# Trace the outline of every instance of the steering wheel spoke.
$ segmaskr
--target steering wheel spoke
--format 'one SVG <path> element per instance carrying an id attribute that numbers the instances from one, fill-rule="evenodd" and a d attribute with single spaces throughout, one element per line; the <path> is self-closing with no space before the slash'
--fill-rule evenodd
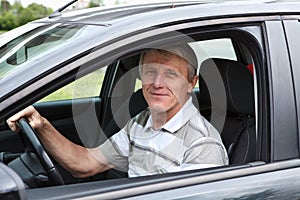
<path id="1" fill-rule="evenodd" d="M 25 118 L 21 118 L 18 122 L 18 124 L 21 130 L 21 136 L 23 139 L 25 147 L 25 151 L 29 152 L 33 151 L 36 155 L 41 163 L 44 169 L 47 173 L 49 180 L 50 181 L 52 185 L 63 185 L 64 183 L 62 178 L 59 172 L 56 168 L 48 154 L 45 150 L 42 144 L 34 131 L 28 122 Z"/>

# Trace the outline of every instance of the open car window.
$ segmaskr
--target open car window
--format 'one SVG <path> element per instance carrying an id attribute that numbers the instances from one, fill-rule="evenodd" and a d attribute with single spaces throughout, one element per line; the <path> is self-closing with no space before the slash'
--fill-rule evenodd
<path id="1" fill-rule="evenodd" d="M 231 157 L 230 164 L 243 164 L 256 161 L 256 143 L 258 139 L 256 114 L 255 107 L 256 97 L 255 91 L 257 86 L 255 82 L 254 66 L 254 57 L 250 50 L 251 46 L 245 42 L 228 35 L 228 37 L 218 37 L 207 39 L 203 39 L 196 37 L 195 41 L 189 43 L 195 50 L 198 60 L 198 64 L 199 86 L 195 88 L 192 95 L 195 106 L 199 109 L 201 113 L 220 133 L 225 146 Z M 101 107 L 99 115 L 99 123 L 104 134 L 94 146 L 99 145 L 123 128 L 129 120 L 143 110 L 147 108 L 147 104 L 141 95 L 141 89 L 142 85 L 139 72 L 139 51 L 121 56 L 121 59 L 115 60 L 108 67 L 111 71 L 111 75 L 105 84 L 106 86 L 101 97 Z M 247 145 L 243 147 L 237 141 L 241 138 Z M 243 135 L 243 130 L 247 130 L 247 134 L 251 133 L 250 137 Z M 99 76 L 95 76 L 95 83 L 99 84 L 98 80 Z M 88 80 L 91 75 L 86 75 Z M 84 135 L 85 138 L 90 136 Z"/>
<path id="2" fill-rule="evenodd" d="M 256 161 L 257 121 L 255 111 L 255 87 L 253 71 L 254 65 L 246 62 L 255 60 L 249 50 L 248 44 L 241 41 L 237 38 L 233 38 L 229 37 L 220 37 L 207 39 L 203 39 L 196 37 L 195 41 L 188 43 L 193 48 L 198 59 L 198 67 L 197 74 L 199 78 L 197 86 L 192 93 L 193 103 L 199 110 L 203 117 L 213 125 L 219 132 L 225 147 L 230 157 L 230 164 L 244 164 Z M 77 127 L 76 131 L 83 143 L 82 145 L 95 147 L 100 145 L 124 127 L 129 120 L 140 112 L 146 109 L 148 105 L 143 96 L 141 90 L 142 86 L 139 68 L 139 51 L 121 56 L 121 59 L 115 60 L 106 68 L 101 68 L 79 79 L 59 90 L 44 98 L 43 101 L 49 99 L 52 103 L 58 99 L 72 100 L 73 112 L 76 111 L 77 103 L 76 99 L 83 97 L 93 98 L 102 92 L 100 97 L 101 103 L 96 105 L 96 115 L 99 116 L 93 123 L 99 123 L 101 131 L 91 134 L 91 130 L 79 132 L 82 129 Z M 55 95 L 61 95 L 63 91 L 69 93 L 67 98 L 55 97 Z M 79 124 L 81 114 L 78 112 L 76 119 Z M 243 135 L 244 129 L 247 133 L 251 133 L 250 137 Z M 118 174 L 123 172 L 116 171 L 112 174 Z M 110 172 L 104 176 L 112 176 Z M 105 73 L 109 68 L 111 73 Z M 241 143 L 246 143 L 247 145 L 243 147 Z M 81 120 L 85 121 L 84 114 Z M 104 80 L 104 75 L 109 77 Z M 98 180 L 96 177 L 91 180 Z M 239 139 L 243 139 L 240 144 Z"/>
<path id="3" fill-rule="evenodd" d="M 92 61 L 87 60 L 78 70 L 66 75 L 57 82 L 53 81 L 53 87 L 63 86 L 40 99 L 34 105 L 39 112 L 46 118 L 67 138 L 73 142 L 84 147 L 93 148 L 102 145 L 127 125 L 130 120 L 149 107 L 143 93 L 142 88 L 140 62 L 140 56 L 147 48 L 160 48 L 178 42 L 178 37 L 163 37 L 166 35 L 160 35 L 149 39 L 151 43 L 147 40 L 141 40 L 132 44 L 123 52 L 118 49 L 113 52 L 113 56 L 108 58 L 109 62 L 105 61 L 103 54 L 97 57 L 96 50 L 92 52 L 94 57 Z M 257 48 L 252 41 L 248 43 L 246 34 L 238 29 L 228 32 L 221 30 L 219 34 L 215 34 L 211 36 L 207 33 L 201 34 L 197 31 L 190 30 L 178 35 L 190 38 L 186 43 L 192 48 L 197 58 L 196 74 L 199 78 L 198 83 L 191 93 L 192 105 L 203 115 L 203 121 L 210 123 L 218 132 L 229 158 L 229 165 L 217 166 L 210 168 L 201 168 L 192 170 L 203 170 L 204 175 L 208 171 L 214 172 L 231 170 L 231 166 L 246 166 L 250 163 L 257 161 L 259 134 L 257 114 L 259 111 L 255 102 L 257 101 L 255 71 L 258 61 L 253 49 Z M 65 184 L 73 184 L 81 182 L 101 181 L 111 179 L 128 177 L 127 170 L 114 169 L 86 178 L 75 178 L 58 163 L 54 162 L 63 179 Z M 69 79 L 68 84 L 64 84 L 63 78 Z M 236 36 L 244 33 L 243 39 Z M 188 175 L 189 171 L 181 173 Z M 77 71 L 81 78 L 77 78 Z M 179 171 L 172 171 L 178 173 Z"/>
<path id="4" fill-rule="evenodd" d="M 100 95 L 101 90 L 105 75 L 106 70 L 107 66 L 103 68 L 99 69 L 85 76 L 75 80 L 75 81 L 54 92 L 43 98 L 40 102 L 52 101 L 63 100 L 69 100 L 81 98 L 89 98 L 96 97 Z"/>

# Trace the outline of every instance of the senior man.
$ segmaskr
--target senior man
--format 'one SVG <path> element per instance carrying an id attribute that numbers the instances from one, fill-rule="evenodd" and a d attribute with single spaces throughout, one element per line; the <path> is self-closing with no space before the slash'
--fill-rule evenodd
<path id="1" fill-rule="evenodd" d="M 192 102 L 191 94 L 198 79 L 197 72 L 197 60 L 193 50 L 185 44 L 159 49 L 147 49 L 141 54 L 140 63 L 140 72 L 143 94 L 148 104 L 148 108 L 133 118 L 118 132 L 97 148 L 87 148 L 75 144 L 68 140 L 55 129 L 48 120 L 43 117 L 31 106 L 21 111 L 8 119 L 7 123 L 13 131 L 18 131 L 17 121 L 24 116 L 35 130 L 47 151 L 65 168 L 71 172 L 74 176 L 79 178 L 88 177 L 111 168 L 127 171 L 130 177 L 141 176 L 195 169 L 219 166 L 228 164 L 228 157 L 218 132 L 199 112 Z"/>

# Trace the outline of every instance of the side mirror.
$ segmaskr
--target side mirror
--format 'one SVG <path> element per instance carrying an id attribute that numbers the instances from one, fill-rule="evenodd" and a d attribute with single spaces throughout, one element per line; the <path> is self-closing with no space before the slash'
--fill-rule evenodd
<path id="1" fill-rule="evenodd" d="M 7 59 L 7 63 L 13 65 L 19 65 L 25 62 L 26 60 L 27 62 L 28 56 L 27 47 L 23 47 L 25 46 L 22 47 L 16 52 Z"/>
<path id="2" fill-rule="evenodd" d="M 26 191 L 25 189 L 25 185 L 19 176 L 11 169 L 7 166 L 2 163 L 0 163 L 0 199 L 18 199 L 23 200 L 27 199 Z"/>

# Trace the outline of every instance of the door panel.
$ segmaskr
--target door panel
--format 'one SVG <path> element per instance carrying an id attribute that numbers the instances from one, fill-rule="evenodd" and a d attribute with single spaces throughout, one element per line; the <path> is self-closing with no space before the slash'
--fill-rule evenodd
<path id="1" fill-rule="evenodd" d="M 20 136 L 17 134 L 16 134 L 9 130 L 2 130 L 4 131 L 0 131 L 0 152 L 7 152 L 16 153 L 23 152 L 24 150 L 24 146 Z"/>
<path id="2" fill-rule="evenodd" d="M 128 179 L 124 179 L 105 181 L 100 181 L 91 183 L 70 185 L 67 190 L 63 187 L 59 187 L 35 190 L 28 190 L 28 199 L 46 199 L 50 194 L 53 198 L 62 199 L 82 198 L 95 199 L 119 199 L 123 198 L 130 199 L 161 199 L 162 196 L 165 199 L 256 199 L 260 197 L 263 199 L 296 199 L 299 195 L 300 174 L 299 159 L 270 164 L 258 163 L 253 163 L 246 166 L 234 166 L 226 168 L 212 169 L 205 169 L 186 172 Z"/>
<path id="3" fill-rule="evenodd" d="M 82 123 L 86 124 L 88 128 L 90 119 L 85 115 L 90 115 L 89 109 L 93 111 L 93 115 L 92 113 L 91 116 L 96 116 L 94 120 L 98 120 L 101 112 L 101 107 L 102 101 L 98 96 L 94 98 L 85 98 L 81 99 L 65 100 L 46 102 L 36 103 L 34 106 L 41 114 L 43 116 L 50 121 L 50 122 L 60 133 L 73 142 L 80 145 L 85 146 L 95 146 L 99 144 L 86 144 L 91 141 L 85 141 L 86 136 L 82 136 L 82 132 L 86 132 L 87 131 L 78 130 L 79 126 L 82 127 Z M 75 178 L 66 170 L 62 167 L 56 163 L 56 165 L 62 176 L 64 180 L 65 184 L 89 181 L 89 178 L 85 179 L 81 179 Z M 56 160 L 52 159 L 54 162 Z"/>
<path id="4" fill-rule="evenodd" d="M 33 105 L 40 113 L 44 117 L 49 120 L 51 124 L 53 124 L 55 128 L 67 138 L 75 143 L 80 145 L 84 145 L 91 141 L 84 141 L 85 137 L 78 134 L 77 127 L 76 123 L 83 123 L 78 121 L 83 118 L 85 119 L 84 124 L 87 119 L 85 115 L 86 115 L 88 109 L 92 110 L 97 121 L 101 111 L 101 102 L 100 98 L 86 98 L 82 99 L 57 101 L 37 103 Z M 2 125 L 0 130 L 0 152 L 4 152 L 19 153 L 24 151 L 24 146 L 20 136 L 10 131 L 6 125 Z M 56 166 L 60 172 L 64 180 L 65 184 L 74 183 L 80 181 L 80 182 L 89 181 L 89 179 L 80 179 L 74 178 L 71 174 L 56 163 L 54 159 L 52 159 Z M 96 144 L 88 144 L 91 145 L 98 145 Z"/>
<path id="5" fill-rule="evenodd" d="M 81 123 L 89 124 L 85 115 L 90 114 L 90 111 L 93 111 L 92 115 L 96 118 L 93 120 L 98 120 L 101 112 L 101 107 L 102 101 L 98 96 L 94 98 L 88 98 L 68 100 L 54 101 L 48 102 L 36 103 L 34 106 L 40 113 L 43 116 L 51 122 L 55 128 L 56 128 L 66 137 L 77 144 L 83 145 L 83 142 L 80 137 L 78 133 L 78 127 L 77 123 Z"/>

